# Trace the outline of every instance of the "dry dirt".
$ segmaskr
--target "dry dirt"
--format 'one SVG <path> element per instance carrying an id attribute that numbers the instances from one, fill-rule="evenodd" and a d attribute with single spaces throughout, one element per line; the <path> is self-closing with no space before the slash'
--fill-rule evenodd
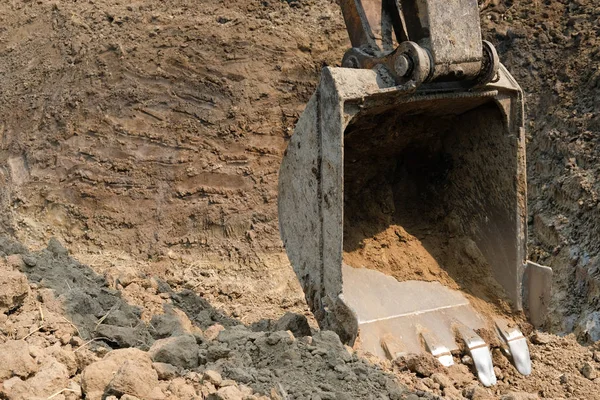
<path id="1" fill-rule="evenodd" d="M 556 292 L 548 328 L 557 333 L 576 333 L 565 337 L 530 333 L 534 374 L 529 379 L 518 375 L 497 348 L 494 352 L 500 383 L 490 391 L 479 386 L 466 360 L 447 372 L 428 360 L 372 364 L 344 348 L 327 332 L 317 332 L 296 279 L 282 250 L 276 221 L 277 169 L 295 122 L 316 85 L 322 65 L 338 65 L 348 42 L 337 3 L 326 0 L 217 1 L 142 0 L 131 3 L 107 0 L 89 2 L 8 0 L 0 4 L 0 225 L 4 234 L 17 242 L 3 241 L 4 255 L 19 254 L 2 265 L 2 284 L 22 290 L 0 301 L 0 357 L 20 347 L 8 361 L 22 363 L 4 375 L 0 398 L 45 399 L 66 388 L 52 399 L 80 398 L 85 368 L 102 358 L 94 388 L 123 400 L 161 395 L 142 391 L 155 388 L 168 398 L 198 398 L 227 395 L 318 399 L 447 397 L 492 398 L 600 398 L 599 355 L 596 341 L 600 340 L 600 179 L 600 38 L 600 9 L 594 0 L 554 1 L 481 1 L 484 35 L 496 44 L 503 61 L 527 93 L 530 258 L 554 267 Z M 153 367 L 147 352 L 161 335 L 178 337 L 197 358 L 190 365 L 184 356 Z M 287 310 L 308 316 L 313 340 L 296 331 L 295 339 L 284 333 L 290 323 L 275 323 Z M 139 361 L 125 368 L 114 351 L 133 346 L 145 351 L 126 356 Z M 129 386 L 138 374 L 152 378 L 145 388 Z M 214 376 L 205 370 L 219 372 L 227 382 L 211 383 Z M 154 326 L 161 323 L 172 329 L 159 334 Z M 55 240 L 44 250 L 53 236 L 70 251 L 69 257 Z M 220 340 L 213 331 L 226 328 Z"/>

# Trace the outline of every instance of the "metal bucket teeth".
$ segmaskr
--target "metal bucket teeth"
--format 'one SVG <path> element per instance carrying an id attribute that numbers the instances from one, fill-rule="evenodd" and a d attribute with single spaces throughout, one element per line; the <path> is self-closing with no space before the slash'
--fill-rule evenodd
<path id="1" fill-rule="evenodd" d="M 510 327 L 506 321 L 500 319 L 496 319 L 495 322 L 498 335 L 504 344 L 512 362 L 518 372 L 525 376 L 530 375 L 532 367 L 529 349 L 526 339 L 520 330 L 515 327 Z"/>
<path id="2" fill-rule="evenodd" d="M 381 346 L 386 355 L 387 359 L 394 360 L 397 358 L 406 354 L 405 347 L 400 340 L 389 334 L 384 336 L 381 340 Z"/>
<path id="3" fill-rule="evenodd" d="M 458 324 L 456 327 L 460 337 L 468 350 L 473 361 L 479 379 L 484 386 L 488 387 L 496 384 L 497 381 L 493 366 L 491 354 L 488 346 L 482 338 L 473 330 L 462 324 Z"/>
<path id="4" fill-rule="evenodd" d="M 428 352 L 430 352 L 443 366 L 448 367 L 454 365 L 454 361 L 452 355 L 450 351 L 447 347 L 440 343 L 438 338 L 434 334 L 427 332 L 421 332 L 421 336 Z"/>

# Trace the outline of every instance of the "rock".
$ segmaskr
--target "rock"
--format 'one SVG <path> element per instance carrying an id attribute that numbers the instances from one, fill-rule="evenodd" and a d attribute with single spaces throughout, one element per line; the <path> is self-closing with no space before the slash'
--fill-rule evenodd
<path id="1" fill-rule="evenodd" d="M 237 388 L 237 382 L 233 381 L 235 380 L 228 379 L 226 379 L 222 381 L 220 386 L 223 387 L 232 386 L 236 386 Z"/>
<path id="2" fill-rule="evenodd" d="M 600 363 L 600 351 L 594 351 L 593 354 L 593 360 Z"/>
<path id="3" fill-rule="evenodd" d="M 210 395 L 208 397 L 209 400 L 244 400 L 244 395 L 240 389 L 235 386 L 228 386 L 226 387 L 220 388 L 217 392 Z"/>
<path id="4" fill-rule="evenodd" d="M 217 323 L 211 326 L 204 331 L 204 337 L 208 340 L 212 341 L 212 340 L 216 339 L 220 332 L 224 330 L 225 329 L 222 325 Z"/>
<path id="5" fill-rule="evenodd" d="M 81 399 L 82 397 L 82 391 L 81 387 L 78 383 L 74 381 L 70 381 L 67 387 L 70 391 L 66 392 L 65 396 L 68 400 Z"/>
<path id="6" fill-rule="evenodd" d="M 196 391 L 192 385 L 186 383 L 185 378 L 175 378 L 170 384 L 168 390 L 172 393 L 172 397 L 177 399 L 184 400 L 194 400 L 198 398 Z"/>
<path id="7" fill-rule="evenodd" d="M 424 377 L 429 377 L 436 373 L 442 372 L 442 368 L 438 361 L 434 357 L 427 355 L 422 354 L 418 355 L 411 354 L 406 356 L 401 357 L 397 360 L 400 364 L 400 365 L 404 364 L 408 370 L 415 373 L 419 376 Z"/>
<path id="8" fill-rule="evenodd" d="M 135 348 L 129 348 L 127 349 L 120 349 L 109 352 L 102 360 L 93 363 L 87 366 L 83 371 L 81 378 L 81 385 L 84 393 L 87 399 L 101 399 L 104 392 L 116 373 L 125 362 L 131 362 L 135 364 L 145 365 L 146 364 L 151 367 L 151 360 L 147 353 Z"/>
<path id="9" fill-rule="evenodd" d="M 145 362 L 125 361 L 117 371 L 113 378 L 110 382 L 106 390 L 109 393 L 120 396 L 127 394 L 135 396 L 144 399 L 162 399 L 165 397 L 159 387 L 158 376 L 157 372 L 153 369 L 149 360 Z"/>
<path id="10" fill-rule="evenodd" d="M 24 274 L 18 271 L 10 270 L 5 270 L 0 273 L 0 313 L 2 313 L 14 310 L 21 306 L 29 294 L 30 290 L 27 278 Z"/>
<path id="11" fill-rule="evenodd" d="M 212 370 L 207 370 L 204 372 L 203 379 L 205 381 L 207 381 L 218 387 L 221 385 L 222 379 L 221 375 L 216 371 Z"/>
<path id="12" fill-rule="evenodd" d="M 89 365 L 100 360 L 92 351 L 87 348 L 82 348 L 74 352 L 76 358 L 78 370 L 82 371 Z"/>
<path id="13" fill-rule="evenodd" d="M 273 330 L 278 331 L 290 331 L 297 337 L 311 336 L 312 334 L 310 327 L 306 318 L 304 315 L 288 312 L 273 324 Z"/>
<path id="14" fill-rule="evenodd" d="M 499 399 L 504 400 L 535 400 L 540 398 L 537 395 L 524 392 L 510 392 L 505 395 L 504 395 Z"/>
<path id="15" fill-rule="evenodd" d="M 192 369 L 198 367 L 199 363 L 199 348 L 193 335 L 185 335 L 157 340 L 152 346 L 149 351 L 150 356 L 154 362 L 161 362 L 188 369 Z"/>
<path id="16" fill-rule="evenodd" d="M 227 346 L 223 344 L 218 343 L 209 347 L 206 352 L 206 359 L 211 362 L 217 361 L 217 360 L 228 357 L 231 351 Z"/>
<path id="17" fill-rule="evenodd" d="M 552 339 L 551 335 L 541 332 L 535 332 L 531 337 L 531 341 L 533 344 L 540 345 L 544 345 L 549 343 L 553 340 Z"/>
<path id="18" fill-rule="evenodd" d="M 242 325 L 238 325 L 225 330 L 222 330 L 219 334 L 217 338 L 218 342 L 227 343 L 229 347 L 233 347 L 236 345 L 245 345 L 245 343 L 249 341 L 253 341 L 260 337 L 263 337 L 267 334 L 264 332 L 254 332 L 250 330 L 246 327 Z"/>
<path id="19" fill-rule="evenodd" d="M 595 311 L 590 314 L 586 319 L 585 323 L 581 325 L 585 326 L 584 327 L 583 332 L 587 340 L 592 343 L 596 342 L 600 340 L 600 311 Z"/>
<path id="20" fill-rule="evenodd" d="M 587 362 L 585 362 L 581 370 L 582 375 L 588 379 L 593 380 L 597 378 L 597 373 L 594 367 L 594 366 Z"/>
<path id="21" fill-rule="evenodd" d="M 124 348 L 133 347 L 142 343 L 150 342 L 153 340 L 146 331 L 134 328 L 135 327 L 125 327 L 101 324 L 96 330 L 96 336 L 108 338 L 111 341 L 117 343 L 119 347 Z"/>
<path id="22" fill-rule="evenodd" d="M 26 378 L 38 371 L 38 365 L 30 354 L 29 352 L 27 343 L 22 340 L 10 340 L 0 345 L 0 381 L 16 376 L 23 378 Z"/>
<path id="23" fill-rule="evenodd" d="M 67 367 L 68 373 L 70 377 L 76 374 L 78 368 L 78 364 L 77 360 L 76 355 L 73 351 L 56 346 L 53 346 L 46 349 L 46 353 L 54 358 L 61 363 Z"/>
<path id="24" fill-rule="evenodd" d="M 157 373 L 160 380 L 170 380 L 178 376 L 179 372 L 178 368 L 170 364 L 158 362 L 153 362 L 152 366 Z"/>
<path id="25" fill-rule="evenodd" d="M 497 398 L 493 395 L 486 389 L 476 384 L 467 388 L 463 392 L 463 396 L 471 400 L 493 400 Z"/>
<path id="26" fill-rule="evenodd" d="M 14 400 L 27 400 L 35 398 L 47 398 L 57 392 L 68 386 L 69 376 L 66 366 L 51 357 L 46 357 L 42 363 L 38 372 L 26 381 L 19 382 L 14 385 L 10 393 L 10 398 Z"/>
<path id="27" fill-rule="evenodd" d="M 14 269 L 19 269 L 25 266 L 25 264 L 20 254 L 13 254 L 6 257 L 6 261 L 8 265 L 9 266 Z"/>
<path id="28" fill-rule="evenodd" d="M 151 324 L 154 329 L 153 336 L 158 339 L 188 334 L 199 334 L 203 333 L 200 329 L 194 326 L 185 313 L 180 310 L 176 309 L 169 305 L 165 305 L 165 314 L 154 315 L 151 320 Z"/>
<path id="29" fill-rule="evenodd" d="M 11 398 L 9 397 L 14 386 L 24 381 L 19 377 L 15 376 L 2 382 L 0 386 L 0 398 Z"/>
<path id="30" fill-rule="evenodd" d="M 566 384 L 569 380 L 566 374 L 562 374 L 561 376 L 560 374 L 559 380 L 561 384 Z"/>
<path id="31" fill-rule="evenodd" d="M 126 267 L 120 267 L 118 273 L 117 282 L 124 287 L 128 286 L 132 283 L 138 281 L 142 279 L 142 277 L 136 268 L 128 266 Z"/>
<path id="32" fill-rule="evenodd" d="M 68 255 L 68 251 L 60 242 L 60 241 L 53 237 L 49 240 L 49 242 L 47 246 L 47 250 L 54 254 L 56 256 L 66 256 Z"/>
<path id="33" fill-rule="evenodd" d="M 444 389 L 448 387 L 452 387 L 453 386 L 451 381 L 449 377 L 446 375 L 442 373 L 433 373 L 430 378 L 442 388 L 440 389 Z"/>
<path id="34" fill-rule="evenodd" d="M 141 400 L 137 397 L 132 395 L 126 394 L 119 399 L 122 400 Z"/>
<path id="35" fill-rule="evenodd" d="M 288 331 L 275 331 L 277 332 L 273 332 L 266 338 L 266 343 L 270 345 L 275 345 L 281 342 L 282 343 L 289 344 L 293 343 L 295 339 L 292 333 Z"/>

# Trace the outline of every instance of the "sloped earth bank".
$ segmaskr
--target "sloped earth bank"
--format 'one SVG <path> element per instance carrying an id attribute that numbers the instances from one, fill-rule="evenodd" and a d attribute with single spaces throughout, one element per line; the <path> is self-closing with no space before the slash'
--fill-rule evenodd
<path id="1" fill-rule="evenodd" d="M 528 378 L 520 376 L 497 347 L 493 351 L 499 384 L 492 389 L 483 389 L 470 369 L 472 362 L 468 356 L 457 355 L 458 365 L 446 369 L 429 357 L 410 357 L 383 363 L 345 347 L 334 332 L 312 330 L 302 315 L 288 313 L 278 320 L 263 320 L 247 326 L 225 315 L 191 291 L 179 289 L 168 282 L 131 270 L 98 275 L 89 267 L 75 260 L 57 240 L 51 239 L 46 249 L 34 253 L 8 238 L 0 238 L 0 319 L 0 398 L 12 400 L 53 399 L 219 399 L 223 400 L 284 399 L 432 399 L 440 397 L 478 399 L 525 399 L 543 397 L 597 398 L 600 388 L 600 346 L 584 348 L 571 336 L 564 338 L 538 332 L 530 336 L 534 374 Z"/>
<path id="2" fill-rule="evenodd" d="M 26 357 L 16 376 L 36 378 L 38 387 L 78 382 L 85 363 L 75 368 L 68 359 L 53 355 L 51 347 L 74 351 L 99 330 L 112 338 L 88 344 L 76 353 L 93 347 L 151 346 L 156 336 L 145 327 L 170 299 L 175 308 L 192 314 L 189 325 L 203 329 L 202 321 L 218 322 L 224 326 L 255 323 L 293 311 L 310 317 L 297 281 L 281 249 L 276 218 L 277 168 L 296 119 L 316 86 L 322 65 L 337 65 L 348 43 L 337 3 L 324 0 L 290 1 L 155 1 L 33 2 L 16 0 L 0 4 L 0 218 L 4 232 L 32 250 L 45 248 L 51 236 L 57 237 L 82 264 L 69 259 L 73 267 L 88 271 L 81 280 L 105 281 L 94 295 L 104 304 L 83 303 L 85 312 L 55 311 L 56 323 L 75 339 L 44 329 L 28 334 L 50 319 L 51 310 L 37 306 L 52 288 L 59 297 L 75 288 L 69 280 L 52 283 L 47 271 L 27 273 L 31 294 L 10 299 L 24 305 L 0 315 L 3 343 L 26 337 L 33 362 Z M 593 342 L 600 338 L 598 233 L 600 229 L 599 176 L 600 87 L 599 8 L 593 0 L 512 2 L 481 1 L 484 35 L 496 44 L 503 60 L 527 93 L 531 259 L 554 266 L 556 291 L 549 328 L 558 333 L 575 331 L 580 341 Z M 501 382 L 492 392 L 477 386 L 471 373 L 463 374 L 465 366 L 434 377 L 425 359 L 381 366 L 415 389 L 442 394 L 482 398 L 519 390 L 550 398 L 598 398 L 598 381 L 589 381 L 598 365 L 593 346 L 581 347 L 572 338 L 542 337 L 532 347 L 535 375 L 527 379 L 514 375 L 513 368 L 497 360 Z M 255 392 L 275 388 L 280 397 L 289 387 L 273 378 L 262 386 L 247 384 Z M 276 356 L 320 352 L 305 348 L 300 336 L 290 344 L 301 350 L 278 349 Z M 184 380 L 199 394 L 205 385 L 201 368 Z M 384 392 L 385 378 L 373 378 L 360 389 L 376 394 Z M 326 382 L 285 370 L 278 374 L 293 382 Z M 121 395 L 133 372 L 125 368 L 113 394 Z M 316 388 L 312 398 L 325 398 L 345 387 Z M 123 305 L 116 317 L 111 311 L 117 295 L 139 310 Z M 180 300 L 165 294 L 158 281 L 167 282 Z M 134 358 L 147 367 L 147 356 L 128 354 L 117 359 Z M 114 360 L 100 370 L 116 371 L 123 365 Z M 315 363 L 313 371 L 344 374 Z M 362 374 L 353 371 L 359 381 L 367 380 L 373 369 Z M 195 341 L 201 351 L 210 349 L 209 342 Z M 126 276 L 148 276 L 133 284 Z M 58 378 L 40 371 L 63 371 Z M 170 390 L 164 382 L 158 385 L 164 395 Z M 89 356 L 105 357 L 101 349 Z"/>

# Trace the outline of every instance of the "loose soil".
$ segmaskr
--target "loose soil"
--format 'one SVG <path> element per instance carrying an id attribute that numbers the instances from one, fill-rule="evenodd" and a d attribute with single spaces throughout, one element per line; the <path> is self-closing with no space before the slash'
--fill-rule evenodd
<path id="1" fill-rule="evenodd" d="M 80 349 L 93 362 L 123 346 L 152 346 L 156 334 L 150 326 L 156 315 L 187 316 L 185 326 L 207 331 L 218 323 L 230 331 L 280 317 L 289 310 L 310 317 L 302 292 L 282 250 L 277 225 L 277 169 L 296 121 L 317 83 L 322 65 L 338 65 L 349 44 L 337 3 L 329 0 L 204 2 L 142 0 L 127 4 L 114 0 L 87 2 L 34 2 L 17 0 L 0 4 L 0 226 L 20 250 L 2 251 L 49 261 L 46 268 L 19 266 L 29 279 L 31 292 L 23 303 L 0 315 L 0 344 L 23 338 L 41 368 L 17 378 L 36 388 L 50 387 L 50 371 L 68 371 L 54 377 L 61 386 L 53 393 L 35 392 L 45 399 L 69 385 L 71 389 L 52 398 L 75 398 L 87 360 L 74 367 L 69 354 L 87 342 L 98 328 L 113 339 L 94 340 Z M 239 344 L 198 339 L 198 352 L 213 348 L 211 365 L 239 388 L 247 381 L 253 397 L 264 393 L 273 398 L 343 398 L 342 393 L 356 386 L 355 398 L 367 398 L 363 393 L 402 398 L 415 391 L 419 397 L 526 398 L 524 393 L 547 398 L 600 398 L 600 382 L 587 372 L 599 369 L 597 348 L 590 344 L 600 340 L 600 266 L 598 234 L 600 230 L 600 114 L 600 9 L 594 0 L 527 2 L 481 1 L 484 36 L 496 44 L 503 61 L 527 95 L 530 258 L 554 267 L 556 289 L 548 328 L 557 333 L 575 332 L 575 336 L 549 336 L 530 345 L 535 370 L 530 378 L 522 377 L 494 350 L 500 384 L 492 390 L 482 388 L 469 370 L 469 360 L 439 375 L 423 367 L 433 362 L 379 363 L 379 370 L 356 353 L 341 365 L 342 347 L 327 333 L 313 332 L 315 345 L 263 330 L 264 343 L 245 332 Z M 201 398 L 213 389 L 203 379 L 204 365 L 161 381 L 161 391 L 171 398 L 187 398 L 182 393 Z M 425 237 L 398 223 L 411 247 L 427 246 Z M 100 286 L 87 294 L 97 303 L 87 301 L 84 282 L 97 282 Z M 410 388 L 389 387 L 389 373 Z M 435 268 L 422 274 L 436 279 Z M 62 246 L 47 243 L 54 236 Z"/>

